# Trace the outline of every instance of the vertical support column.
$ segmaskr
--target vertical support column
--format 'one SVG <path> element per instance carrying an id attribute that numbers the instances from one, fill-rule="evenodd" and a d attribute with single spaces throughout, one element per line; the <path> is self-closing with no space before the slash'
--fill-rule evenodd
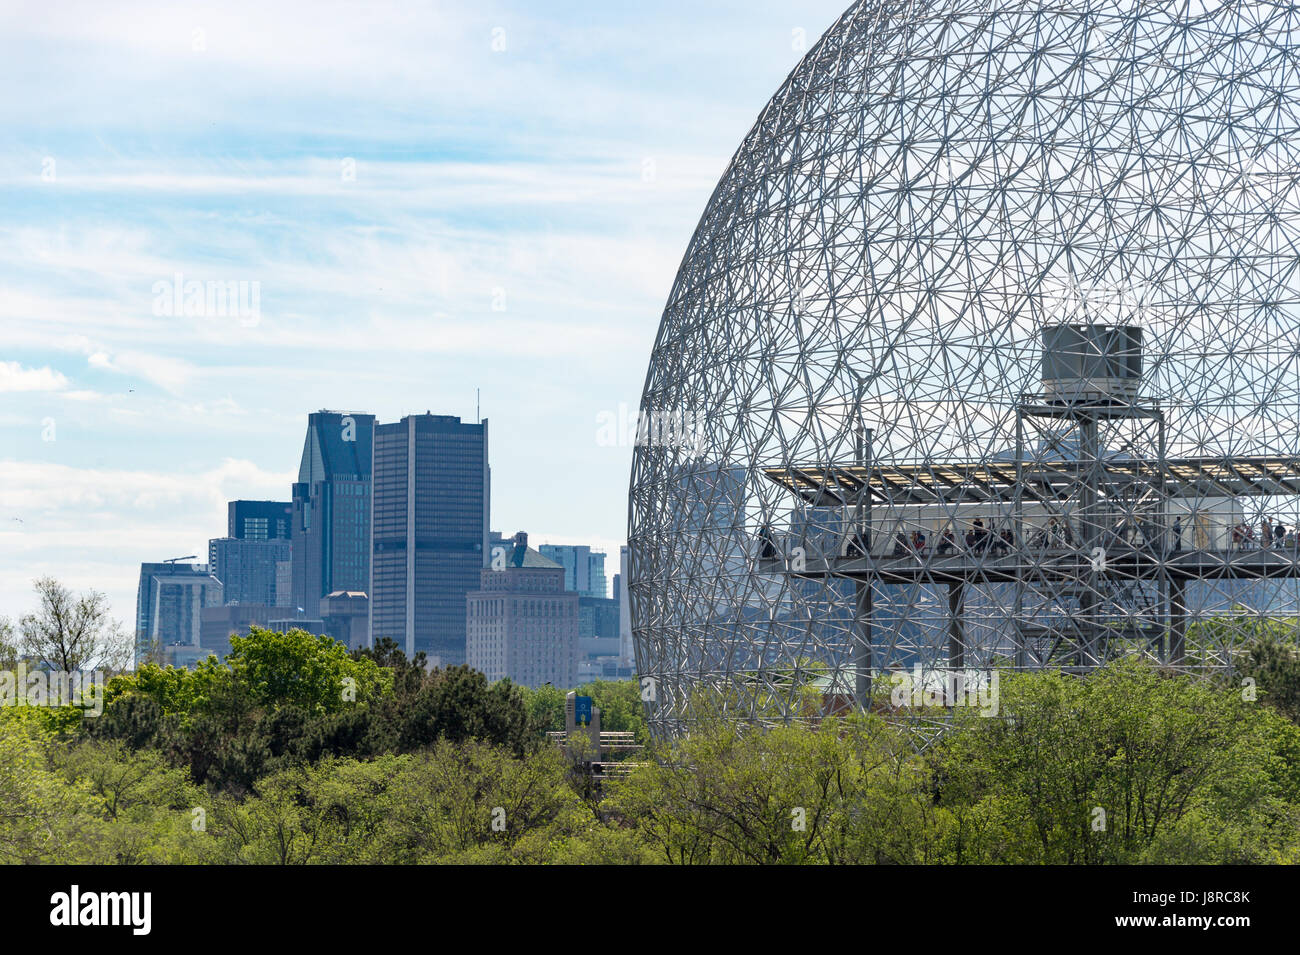
<path id="1" fill-rule="evenodd" d="M 1084 408 L 1073 418 L 1080 438 L 1081 483 L 1079 490 L 1081 513 L 1079 536 L 1084 561 L 1090 561 L 1095 547 L 1104 546 L 1103 529 L 1106 520 L 1114 517 L 1100 513 L 1099 490 L 1101 482 L 1101 467 L 1097 412 Z M 1099 594 L 1106 585 L 1106 576 L 1091 564 L 1081 564 L 1078 582 L 1081 586 L 1078 595 L 1079 608 L 1078 629 L 1080 644 L 1077 649 L 1077 664 L 1086 668 L 1100 662 Z"/>
<path id="2" fill-rule="evenodd" d="M 861 557 L 870 558 L 872 533 L 871 524 L 871 497 L 870 478 L 873 430 L 862 425 L 860 420 L 857 432 L 857 438 L 855 451 L 858 465 L 863 469 L 861 484 L 855 495 L 854 522 L 854 532 L 862 551 Z"/>
<path id="3" fill-rule="evenodd" d="M 1169 581 L 1170 595 L 1170 640 L 1168 662 L 1175 666 L 1182 666 L 1185 660 L 1185 643 L 1187 620 L 1187 612 L 1185 595 L 1187 579 L 1181 576 L 1171 576 Z"/>
<path id="4" fill-rule="evenodd" d="M 1024 617 L 1024 604 L 1027 569 L 1030 563 L 1023 511 L 1024 463 L 1025 452 L 1024 431 L 1024 422 L 1026 398 L 1022 395 L 1016 409 L 1016 440 L 1015 485 L 1013 489 L 1013 529 L 1016 545 L 1020 552 L 1016 557 L 1021 570 L 1016 574 L 1014 617 L 1012 622 L 1015 651 L 1014 665 L 1018 669 L 1023 669 L 1028 664 L 1023 627 Z"/>
<path id="5" fill-rule="evenodd" d="M 868 576 L 855 580 L 856 614 L 856 646 L 854 651 L 855 693 L 857 704 L 860 708 L 867 708 L 871 699 L 872 685 L 871 672 L 873 664 L 871 619 L 873 594 L 871 542 L 872 538 L 871 515 L 871 469 L 873 432 L 860 421 L 857 433 L 858 440 L 856 450 L 857 462 L 863 470 L 862 483 L 855 502 L 855 531 L 861 545 Z M 859 413 L 862 399 L 859 394 Z"/>
<path id="6" fill-rule="evenodd" d="M 949 621 L 949 640 L 948 655 L 950 674 L 950 701 L 960 700 L 964 695 L 964 669 L 965 665 L 963 619 L 963 611 L 965 583 L 950 582 L 948 586 Z"/>
<path id="7" fill-rule="evenodd" d="M 871 621 L 873 588 L 870 578 L 855 580 L 856 598 L 857 645 L 854 654 L 855 678 L 855 690 L 858 706 L 865 709 L 869 703 L 872 690 L 871 671 L 873 663 L 872 648 L 872 625 Z"/>
<path id="8" fill-rule="evenodd" d="M 1174 548 L 1168 474 L 1166 426 L 1163 411 L 1156 409 L 1158 489 L 1157 545 L 1153 556 L 1159 568 L 1158 595 L 1159 606 L 1157 612 L 1163 625 L 1159 628 L 1160 640 L 1157 650 L 1157 659 L 1168 662 L 1173 656 L 1173 637 L 1175 584 L 1169 572 L 1168 562 L 1174 555 Z M 1183 603 L 1181 591 L 1177 596 L 1179 606 Z"/>
<path id="9" fill-rule="evenodd" d="M 1171 518 L 1168 472 L 1166 424 L 1162 410 L 1156 409 L 1157 429 L 1158 506 L 1159 518 L 1159 536 L 1162 553 L 1168 553 L 1171 548 L 1170 532 Z"/>
<path id="10" fill-rule="evenodd" d="M 949 638 L 948 655 L 950 669 L 960 669 L 965 665 L 964 654 L 964 639 L 962 623 L 965 583 L 949 583 L 948 588 L 949 620 Z"/>

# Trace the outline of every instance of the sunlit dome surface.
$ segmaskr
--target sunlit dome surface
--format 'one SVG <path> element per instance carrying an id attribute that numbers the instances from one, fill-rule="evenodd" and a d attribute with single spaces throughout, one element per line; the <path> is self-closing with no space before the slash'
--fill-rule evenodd
<path id="1" fill-rule="evenodd" d="M 1232 646 L 1195 637 L 1197 620 L 1229 610 L 1290 612 L 1296 609 L 1293 530 L 1300 513 L 1300 309 L 1297 8 L 1279 3 L 1096 2 L 859 2 L 826 33 L 767 104 L 718 184 L 686 252 L 662 317 L 642 400 L 650 441 L 635 452 L 630 498 L 631 598 L 638 671 L 655 682 L 652 718 L 659 732 L 678 728 L 693 685 L 731 685 L 743 709 L 776 700 L 793 716 L 791 672 L 815 671 L 829 692 L 861 693 L 870 674 L 901 667 L 1088 666 L 1133 649 L 1177 666 L 1225 667 Z M 1044 369 L 1044 341 L 1062 350 Z M 865 527 L 866 556 L 851 546 Z"/>

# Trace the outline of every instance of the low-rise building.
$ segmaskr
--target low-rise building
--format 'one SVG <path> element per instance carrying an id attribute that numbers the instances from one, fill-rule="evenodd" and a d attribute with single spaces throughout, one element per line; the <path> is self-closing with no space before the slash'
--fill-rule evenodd
<path id="1" fill-rule="evenodd" d="M 238 604 L 206 608 L 201 612 L 200 643 L 205 656 L 209 653 L 215 654 L 219 659 L 224 659 L 231 651 L 230 639 L 232 635 L 246 636 L 252 626 L 266 627 L 272 618 L 284 616 L 281 609 L 265 605 L 247 604 Z"/>
<path id="2" fill-rule="evenodd" d="M 566 688 L 577 684 L 579 656 L 579 594 L 565 589 L 565 568 L 528 547 L 527 535 L 521 532 L 510 542 L 493 543 L 490 565 L 481 571 L 480 589 L 466 594 L 467 663 L 494 681 L 505 677 L 525 686 L 553 685 Z"/>
<path id="3" fill-rule="evenodd" d="M 370 646 L 369 631 L 369 599 L 364 591 L 334 591 L 321 599 L 319 610 L 326 634 L 343 643 L 352 651 Z"/>

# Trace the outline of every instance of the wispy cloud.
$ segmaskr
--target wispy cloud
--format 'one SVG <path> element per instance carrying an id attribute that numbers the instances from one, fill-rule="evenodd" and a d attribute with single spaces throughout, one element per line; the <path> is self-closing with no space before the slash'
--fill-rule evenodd
<path id="1" fill-rule="evenodd" d="M 115 614 L 129 623 L 134 609 L 134 588 L 140 562 L 193 553 L 206 562 L 207 539 L 224 535 L 226 502 L 233 499 L 281 499 L 294 475 L 293 471 L 271 472 L 251 461 L 229 458 L 206 470 L 179 469 L 169 472 L 70 466 L 52 462 L 0 460 L 0 615 L 24 612 L 30 599 L 30 579 L 49 572 L 80 588 L 94 587 L 109 594 Z"/>

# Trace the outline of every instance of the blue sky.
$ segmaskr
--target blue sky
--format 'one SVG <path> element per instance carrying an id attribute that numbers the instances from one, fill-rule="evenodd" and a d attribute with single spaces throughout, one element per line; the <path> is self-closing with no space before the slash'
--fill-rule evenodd
<path id="1" fill-rule="evenodd" d="M 844 2 L 488 3 L 356 2 L 86 3 L 6 2 L 0 10 L 0 119 L 0 615 L 31 609 L 31 578 L 45 574 L 108 593 L 115 615 L 131 626 L 139 562 L 206 552 L 206 539 L 224 534 L 226 500 L 289 497 L 308 411 L 325 408 L 373 412 L 385 421 L 425 410 L 473 418 L 476 387 L 491 425 L 492 527 L 543 541 L 617 546 L 624 536 L 631 448 L 602 446 L 598 416 L 636 406 L 660 312 L 687 241 L 733 150 L 801 54 L 842 12 Z M 257 282 L 256 315 L 159 315 L 154 292 L 177 275 L 202 283 Z"/>

